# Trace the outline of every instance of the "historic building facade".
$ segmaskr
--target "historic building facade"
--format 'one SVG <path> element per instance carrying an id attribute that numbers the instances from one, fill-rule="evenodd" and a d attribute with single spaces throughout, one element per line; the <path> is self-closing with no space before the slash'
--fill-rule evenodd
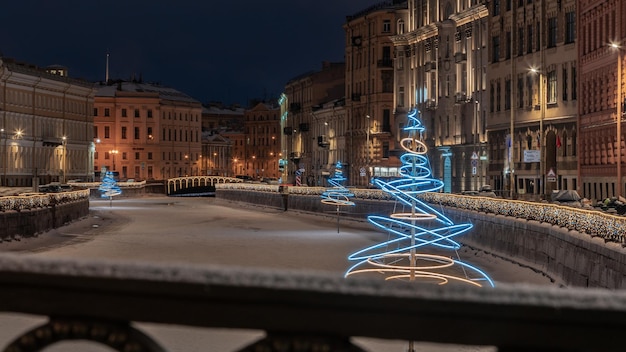
<path id="1" fill-rule="evenodd" d="M 292 79 L 286 84 L 284 93 L 279 100 L 280 122 L 282 129 L 282 142 L 283 156 L 287 158 L 287 162 L 282 173 L 283 183 L 296 184 L 296 172 L 300 177 L 301 182 L 306 182 L 312 186 L 316 183 L 315 176 L 322 166 L 316 154 L 322 146 L 318 143 L 319 132 L 312 129 L 315 120 L 315 112 L 324 107 L 327 103 L 343 99 L 345 87 L 345 63 L 339 63 L 323 62 L 321 70 L 303 74 Z M 337 146 L 346 146 L 346 135 L 335 135 Z"/>
<path id="2" fill-rule="evenodd" d="M 94 142 L 92 133 L 93 121 L 92 111 L 94 102 L 94 93 L 93 84 L 85 81 L 69 78 L 66 69 L 55 66 L 49 70 L 3 58 L 0 62 L 0 92 L 1 142 L 0 185 L 5 186 L 33 186 L 33 190 L 37 190 L 38 185 L 53 182 L 63 183 L 71 179 L 92 180 L 94 176 L 93 167 Z"/>
<path id="3" fill-rule="evenodd" d="M 624 97 L 624 43 L 626 43 L 626 2 L 618 0 L 604 0 L 598 1 L 578 0 L 578 13 L 579 41 L 578 52 L 581 76 L 580 81 L 581 98 L 578 110 L 580 116 L 579 125 L 579 173 L 580 183 L 578 189 L 582 196 L 594 200 L 600 200 L 610 197 L 625 196 L 624 173 L 624 156 L 625 152 L 623 122 L 626 101 Z M 613 49 L 609 44 L 617 44 Z"/>
<path id="4" fill-rule="evenodd" d="M 372 177 L 391 176 L 398 176 L 399 158 L 399 139 L 398 122 L 406 121 L 406 116 L 396 116 L 397 110 L 394 104 L 394 44 L 390 38 L 395 35 L 404 33 L 407 1 L 392 0 L 375 5 L 348 17 L 344 26 L 346 45 L 345 53 L 346 63 L 345 79 L 346 143 L 348 153 L 344 168 L 349 184 L 365 187 L 369 185 Z"/>
<path id="5" fill-rule="evenodd" d="M 275 104 L 265 103 L 259 103 L 244 112 L 244 123 L 245 139 L 241 155 L 244 168 L 243 174 L 251 177 L 256 180 L 261 180 L 268 177 L 275 178 L 280 178 L 279 167 L 279 161 L 282 157 L 281 143 L 280 110 L 279 106 Z"/>
<path id="6" fill-rule="evenodd" d="M 98 140 L 95 157 L 95 169 L 98 173 L 105 168 L 114 172 L 119 179 L 158 180 L 183 176 L 198 175 L 202 173 L 202 156 L 201 131 L 202 106 L 198 101 L 174 89 L 141 82 L 111 81 L 109 83 L 97 86 L 93 112 L 93 137 Z"/>
<path id="7" fill-rule="evenodd" d="M 408 113 L 417 108 L 426 127 L 425 138 L 434 175 L 444 182 L 444 192 L 456 192 L 479 189 L 488 182 L 487 171 L 490 162 L 488 154 L 486 124 L 489 96 L 486 91 L 488 20 L 488 11 L 484 1 L 468 0 L 456 1 L 444 0 L 409 1 L 406 17 L 397 23 L 399 33 L 392 37 L 395 50 L 395 92 L 394 103 L 396 120 L 401 122 L 398 127 L 400 133 Z"/>
<path id="8" fill-rule="evenodd" d="M 548 198 L 552 191 L 557 189 L 576 190 L 579 185 L 577 169 L 577 125 L 578 91 L 577 83 L 576 0 L 551 1 L 543 0 L 521 1 L 497 1 L 489 1 L 489 49 L 487 79 L 489 100 L 486 124 L 489 143 L 489 182 L 495 190 L 502 190 L 504 195 L 530 199 Z"/>

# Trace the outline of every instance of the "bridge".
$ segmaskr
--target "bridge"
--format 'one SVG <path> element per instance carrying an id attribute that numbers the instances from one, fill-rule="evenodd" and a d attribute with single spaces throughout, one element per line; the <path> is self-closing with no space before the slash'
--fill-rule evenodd
<path id="1" fill-rule="evenodd" d="M 182 195 L 187 194 L 210 193 L 215 193 L 215 185 L 219 183 L 239 183 L 244 181 L 237 178 L 221 176 L 187 176 L 185 177 L 180 177 L 168 179 L 166 183 L 166 189 L 167 195 Z"/>

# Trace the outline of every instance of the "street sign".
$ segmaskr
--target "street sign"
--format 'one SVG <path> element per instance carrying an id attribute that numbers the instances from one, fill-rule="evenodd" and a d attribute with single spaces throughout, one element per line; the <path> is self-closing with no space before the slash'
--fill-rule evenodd
<path id="1" fill-rule="evenodd" d="M 476 152 L 473 152 L 473 153 L 471 157 L 472 160 L 478 160 L 479 158 Z"/>
<path id="2" fill-rule="evenodd" d="M 360 176 L 362 177 L 366 176 L 366 169 L 363 167 L 361 167 L 359 171 L 360 171 Z"/>
<path id="3" fill-rule="evenodd" d="M 541 152 L 538 150 L 524 150 L 523 159 L 524 162 L 527 163 L 536 162 L 540 162 L 541 158 Z"/>
<path id="4" fill-rule="evenodd" d="M 472 167 L 472 174 L 475 175 L 477 174 L 477 168 L 476 167 Z"/>
<path id="5" fill-rule="evenodd" d="M 547 174 L 547 182 L 556 182 L 556 174 L 552 167 L 550 169 Z"/>

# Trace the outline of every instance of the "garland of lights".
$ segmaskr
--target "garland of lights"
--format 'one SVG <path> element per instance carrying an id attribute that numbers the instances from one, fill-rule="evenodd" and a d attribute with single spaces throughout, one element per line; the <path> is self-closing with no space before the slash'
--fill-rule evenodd
<path id="1" fill-rule="evenodd" d="M 441 250 L 457 250 L 462 246 L 453 238 L 472 229 L 471 223 L 455 224 L 444 215 L 417 198 L 418 194 L 438 191 L 444 186 L 442 181 L 432 178 L 429 160 L 426 155 L 428 147 L 420 140 L 424 129 L 419 119 L 417 110 L 412 110 L 408 115 L 408 126 L 403 129 L 409 133 L 409 137 L 402 139 L 399 144 L 407 152 L 400 157 L 402 164 L 399 171 L 402 178 L 386 182 L 380 179 L 374 179 L 373 183 L 405 206 L 409 207 L 411 211 L 392 214 L 388 217 L 373 215 L 368 216 L 368 221 L 377 227 L 389 233 L 390 239 L 386 241 L 360 250 L 350 255 L 348 259 L 357 263 L 347 270 L 345 276 L 363 273 L 374 273 L 383 274 L 386 280 L 396 279 L 417 280 L 442 284 L 457 282 L 481 287 L 484 283 L 493 287 L 494 283 L 483 271 L 461 260 L 433 253 L 417 252 L 426 248 L 431 248 Z"/>
<path id="2" fill-rule="evenodd" d="M 328 189 L 321 195 L 323 204 L 326 204 L 338 206 L 353 206 L 356 204 L 348 198 L 355 196 L 342 184 L 348 179 L 343 175 L 342 166 L 340 160 L 336 164 L 333 176 L 327 179 L 329 184 L 334 187 Z"/>

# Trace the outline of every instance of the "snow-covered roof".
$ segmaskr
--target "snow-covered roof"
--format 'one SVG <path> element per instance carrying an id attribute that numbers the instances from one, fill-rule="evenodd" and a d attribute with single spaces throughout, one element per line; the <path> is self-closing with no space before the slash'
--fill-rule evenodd
<path id="1" fill-rule="evenodd" d="M 118 91 L 126 92 L 149 93 L 157 93 L 160 99 L 166 100 L 198 103 L 200 102 L 187 95 L 173 88 L 162 86 L 156 84 L 146 83 L 132 82 L 120 81 L 122 82 L 117 82 L 107 85 L 104 84 L 96 86 L 97 90 L 96 97 L 115 97 Z"/>

